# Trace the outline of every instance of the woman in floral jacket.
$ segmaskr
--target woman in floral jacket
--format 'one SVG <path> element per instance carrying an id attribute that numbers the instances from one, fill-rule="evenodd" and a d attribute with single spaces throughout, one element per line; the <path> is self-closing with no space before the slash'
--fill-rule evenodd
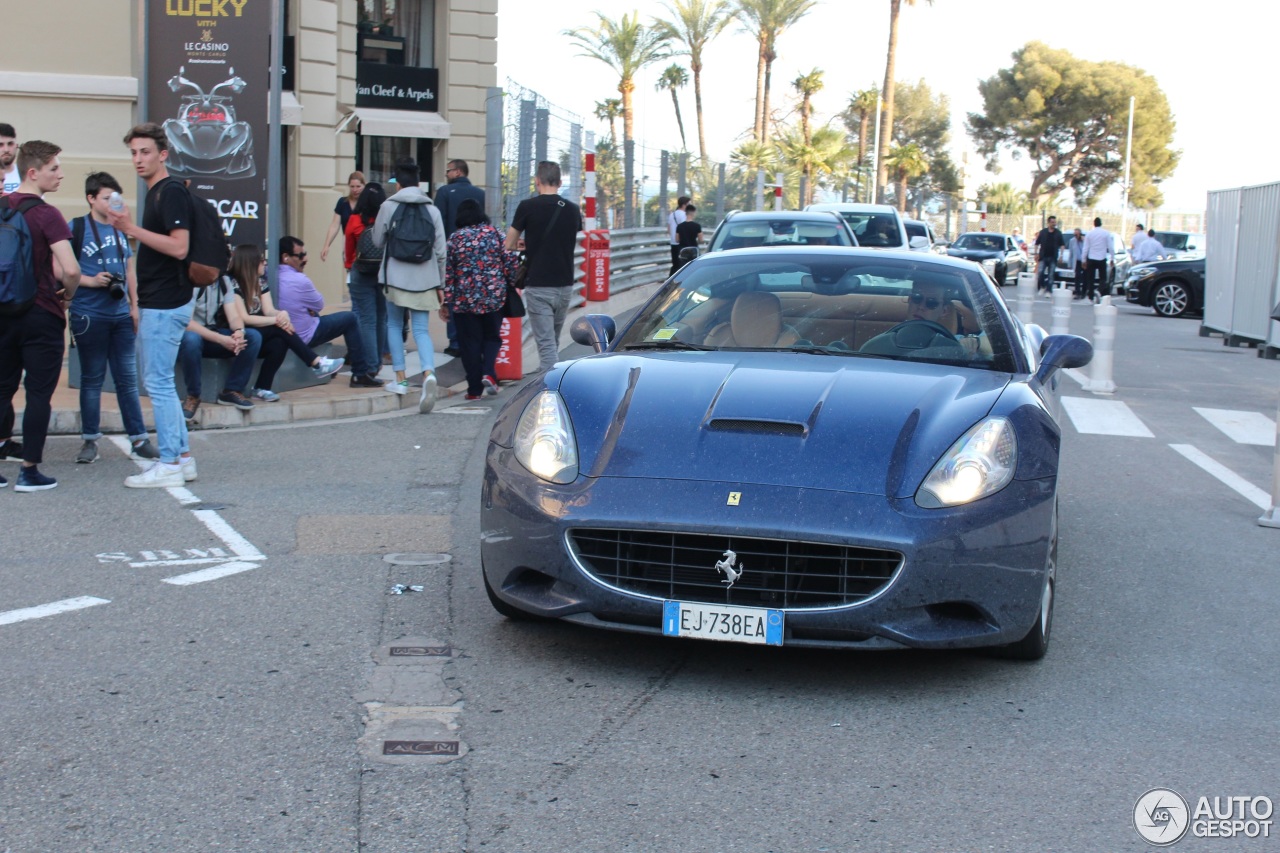
<path id="1" fill-rule="evenodd" d="M 452 317 L 467 381 L 467 401 L 498 393 L 495 365 L 501 342 L 500 334 L 507 282 L 515 273 L 519 255 L 503 250 L 504 237 L 491 223 L 477 202 L 466 199 L 459 205 L 456 216 L 456 231 L 449 237 L 441 319 Z"/>

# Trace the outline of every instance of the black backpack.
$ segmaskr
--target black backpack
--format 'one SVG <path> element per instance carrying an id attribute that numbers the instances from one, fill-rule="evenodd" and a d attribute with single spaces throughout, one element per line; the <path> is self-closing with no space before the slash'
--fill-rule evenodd
<path id="1" fill-rule="evenodd" d="M 45 203 L 40 199 L 25 199 L 15 208 L 11 208 L 7 200 L 0 199 L 0 316 L 18 316 L 26 313 L 34 304 L 37 287 L 37 281 L 33 258 L 33 238 L 25 218 L 25 213 L 35 206 Z"/>
<path id="2" fill-rule="evenodd" d="M 228 240 L 213 205 L 176 180 L 172 183 L 188 195 L 191 209 L 188 252 L 185 259 L 187 277 L 192 287 L 203 288 L 218 282 L 227 271 L 229 263 Z"/>
<path id="3" fill-rule="evenodd" d="M 385 256 L 405 263 L 418 264 L 424 263 L 432 258 L 435 238 L 435 228 L 427 209 L 428 202 L 412 203 L 400 201 L 387 226 L 384 244 Z"/>
<path id="4" fill-rule="evenodd" d="M 356 248 L 356 257 L 353 261 L 353 268 L 367 274 L 376 274 L 382 265 L 384 252 L 382 247 L 375 244 L 373 237 L 373 228 L 367 226 L 357 239 Z"/>

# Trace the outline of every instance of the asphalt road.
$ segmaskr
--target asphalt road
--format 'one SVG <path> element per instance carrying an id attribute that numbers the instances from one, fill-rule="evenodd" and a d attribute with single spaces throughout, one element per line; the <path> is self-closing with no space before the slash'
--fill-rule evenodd
<path id="1" fill-rule="evenodd" d="M 186 504 L 164 491 L 126 491 L 120 481 L 137 467 L 113 447 L 93 466 L 73 466 L 76 440 L 52 439 L 45 469 L 63 481 L 57 491 L 0 498 L 0 851 L 906 851 L 1145 850 L 1132 822 L 1135 801 L 1152 787 L 1170 787 L 1186 797 L 1279 796 L 1276 660 L 1280 655 L 1278 531 L 1257 526 L 1256 492 L 1270 493 L 1274 448 L 1235 441 L 1198 409 L 1276 418 L 1280 365 L 1197 335 L 1198 323 L 1120 307 L 1115 396 L 1148 434 L 1109 435 L 1082 415 L 1065 423 L 1060 579 L 1051 652 L 1040 664 L 1020 664 L 971 653 L 838 653 L 677 641 L 502 620 L 487 604 L 478 571 L 478 480 L 493 402 L 428 415 L 194 435 L 200 475 Z M 1273 851 L 1277 840 L 1185 838 L 1176 850 Z M 3 625 L 17 610 L 89 596 L 105 603 Z M 1189 446 L 1256 491 L 1243 494 L 1192 462 Z M 434 754 L 384 754 L 386 744 L 406 741 Z M 189 583 L 191 572 L 246 567 L 213 580 Z M 1072 330 L 1089 334 L 1091 310 L 1077 306 Z M 423 565 L 390 564 L 386 555 L 418 555 Z M 1065 396 L 1096 400 L 1068 378 Z M 422 589 L 391 595 L 395 583 Z"/>

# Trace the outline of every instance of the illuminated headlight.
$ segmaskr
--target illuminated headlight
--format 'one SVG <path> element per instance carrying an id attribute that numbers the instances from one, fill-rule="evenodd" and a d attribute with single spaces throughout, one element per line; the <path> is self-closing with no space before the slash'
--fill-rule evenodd
<path id="1" fill-rule="evenodd" d="M 1016 465 L 1017 448 L 1014 432 L 1008 420 L 999 416 L 985 420 L 966 432 L 936 464 L 924 481 L 916 495 L 916 503 L 923 508 L 937 508 L 961 505 L 998 492 L 1012 480 Z"/>
<path id="2" fill-rule="evenodd" d="M 578 473 L 578 461 L 575 436 L 562 398 L 555 392 L 547 390 L 540 393 L 528 404 L 520 418 L 515 432 L 514 447 L 517 460 L 529 471 L 543 480 L 561 484 L 573 483 Z"/>

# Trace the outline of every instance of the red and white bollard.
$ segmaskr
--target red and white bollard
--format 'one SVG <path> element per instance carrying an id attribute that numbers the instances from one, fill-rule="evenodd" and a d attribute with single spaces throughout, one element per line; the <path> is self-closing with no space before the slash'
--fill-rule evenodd
<path id="1" fill-rule="evenodd" d="M 518 380 L 523 378 L 522 359 L 522 318 L 504 318 L 500 329 L 501 346 L 495 362 L 496 378 L 500 380 Z"/>
<path id="2" fill-rule="evenodd" d="M 586 301 L 608 301 L 610 291 L 610 233 L 605 229 L 592 229 L 585 232 L 583 237 L 584 257 L 583 267 L 584 277 L 584 296 Z"/>
<path id="3" fill-rule="evenodd" d="M 775 176 L 774 197 L 774 211 L 783 211 L 783 200 L 784 176 L 781 172 Z"/>

